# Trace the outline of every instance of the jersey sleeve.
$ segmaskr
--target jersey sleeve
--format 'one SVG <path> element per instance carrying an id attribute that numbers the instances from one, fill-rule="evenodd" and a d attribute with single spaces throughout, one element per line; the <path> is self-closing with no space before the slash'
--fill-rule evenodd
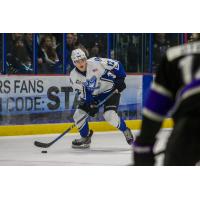
<path id="1" fill-rule="evenodd" d="M 171 82 L 169 77 L 170 75 L 169 71 L 171 66 L 171 63 L 169 63 L 166 57 L 163 57 L 162 61 L 159 67 L 154 81 L 151 86 L 148 97 L 147 101 L 146 101 L 144 106 L 143 113 L 144 115 L 152 120 L 158 121 L 162 121 L 164 119 L 168 112 L 172 107 L 174 103 L 174 97 L 173 93 L 171 89 Z"/>
<path id="2" fill-rule="evenodd" d="M 78 94 L 79 99 L 83 98 L 84 96 L 84 88 L 82 82 L 77 78 L 76 74 L 72 73 L 70 75 L 70 86 L 72 87 L 73 91 L 74 92 Z"/>
<path id="3" fill-rule="evenodd" d="M 105 69 L 106 69 L 113 72 L 116 76 L 120 78 L 124 78 L 126 77 L 126 73 L 122 64 L 121 63 L 121 62 L 111 59 L 103 58 L 102 57 L 100 61 L 102 65 Z"/>
<path id="4" fill-rule="evenodd" d="M 171 65 L 168 61 L 166 57 L 164 57 L 159 67 L 158 68 L 155 79 L 151 86 L 148 96 L 143 108 L 142 115 L 143 113 L 143 118 L 141 130 L 141 133 L 137 140 L 137 142 L 144 145 L 148 144 L 154 144 L 156 135 L 160 129 L 163 121 L 167 114 L 174 104 L 174 98 L 171 89 L 170 80 L 168 76 L 171 74 L 167 72 L 170 70 Z"/>
<path id="5" fill-rule="evenodd" d="M 76 92 L 78 95 L 78 100 L 83 101 L 88 104 L 90 104 L 92 101 L 93 100 L 92 95 L 92 91 L 88 90 L 87 87 L 86 83 L 85 82 L 81 82 L 76 76 L 76 74 L 71 74 L 70 77 L 70 85 L 73 89 L 73 92 Z"/>
<path id="6" fill-rule="evenodd" d="M 73 79 L 74 78 L 70 77 L 70 85 L 72 88 L 74 93 L 75 92 L 79 92 L 83 91 L 83 88 L 82 83 L 77 80 Z"/>

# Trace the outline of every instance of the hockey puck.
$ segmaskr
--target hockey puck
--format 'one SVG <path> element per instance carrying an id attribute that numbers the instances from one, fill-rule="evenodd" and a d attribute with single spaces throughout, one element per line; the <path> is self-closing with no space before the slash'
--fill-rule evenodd
<path id="1" fill-rule="evenodd" d="M 47 151 L 43 151 L 45 150 L 41 151 L 41 153 L 47 153 Z"/>

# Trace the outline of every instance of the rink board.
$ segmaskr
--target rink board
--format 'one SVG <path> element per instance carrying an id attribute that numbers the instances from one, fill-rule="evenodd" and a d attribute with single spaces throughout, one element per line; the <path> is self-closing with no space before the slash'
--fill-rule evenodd
<path id="1" fill-rule="evenodd" d="M 66 123 L 73 123 L 73 116 L 79 100 L 71 88 L 69 76 L 1 76 L 0 81 L 0 125 L 26 125 Z M 143 96 L 143 75 L 127 75 L 126 80 L 126 88 L 121 95 L 120 102 L 118 108 L 118 114 L 126 120 L 134 120 L 141 119 Z M 101 107 L 97 116 L 89 119 L 89 121 L 104 121 L 103 112 L 103 107 Z"/>
<path id="2" fill-rule="evenodd" d="M 77 100 L 71 89 L 68 76 L 1 76 L 0 82 L 2 86 L 2 93 L 0 93 L 0 136 L 32 135 L 39 134 L 62 133 L 73 124 L 73 114 L 77 104 Z M 142 111 L 142 107 L 145 101 L 151 83 L 153 78 L 152 75 L 127 75 L 126 82 L 127 87 L 121 96 L 118 111 L 119 116 L 123 118 L 131 129 L 135 130 L 139 130 L 141 125 Z M 90 128 L 97 132 L 115 131 L 116 129 L 104 121 L 103 112 L 103 108 L 101 108 L 99 114 L 96 118 L 90 118 Z M 167 128 L 172 128 L 173 124 L 172 120 L 167 119 L 162 127 Z M 75 133 L 79 131 L 75 128 L 70 132 Z"/>
<path id="3" fill-rule="evenodd" d="M 6 126 L 1 126 L 0 129 L 0 136 L 9 136 L 28 135 L 46 134 L 50 134 L 61 133 L 63 132 L 73 124 L 74 123 L 61 123 L 57 124 L 50 124 L 30 125 L 26 125 Z M 95 131 L 102 132 L 108 131 L 112 131 L 117 130 L 117 129 L 113 127 L 109 124 L 106 122 L 90 122 L 89 125 L 89 127 Z M 131 128 L 133 130 L 139 130 L 141 125 L 141 120 L 126 120 L 126 122 L 127 126 Z M 170 119 L 166 119 L 163 124 L 163 128 L 172 128 L 173 126 L 173 121 Z M 77 133 L 78 131 L 75 127 L 72 131 L 71 129 L 71 133 Z"/>

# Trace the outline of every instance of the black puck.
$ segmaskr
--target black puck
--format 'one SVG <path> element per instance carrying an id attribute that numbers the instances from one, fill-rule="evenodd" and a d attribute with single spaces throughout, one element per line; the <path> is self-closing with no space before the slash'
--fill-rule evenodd
<path id="1" fill-rule="evenodd" d="M 48 151 L 45 150 L 41 151 L 41 153 L 48 153 L 46 152 Z"/>

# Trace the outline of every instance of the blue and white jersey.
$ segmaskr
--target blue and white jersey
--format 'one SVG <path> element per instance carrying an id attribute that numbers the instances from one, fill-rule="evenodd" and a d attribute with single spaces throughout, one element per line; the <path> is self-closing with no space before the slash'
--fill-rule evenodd
<path id="1" fill-rule="evenodd" d="M 94 99 L 97 100 L 103 100 L 106 96 L 110 94 L 114 87 L 114 82 L 116 78 L 125 78 L 126 76 L 125 70 L 120 62 L 115 60 L 104 58 L 94 57 L 87 60 L 87 68 L 86 73 L 82 73 L 76 68 L 73 69 L 70 74 L 70 82 L 73 89 L 75 91 L 79 93 L 79 97 L 89 103 Z"/>

